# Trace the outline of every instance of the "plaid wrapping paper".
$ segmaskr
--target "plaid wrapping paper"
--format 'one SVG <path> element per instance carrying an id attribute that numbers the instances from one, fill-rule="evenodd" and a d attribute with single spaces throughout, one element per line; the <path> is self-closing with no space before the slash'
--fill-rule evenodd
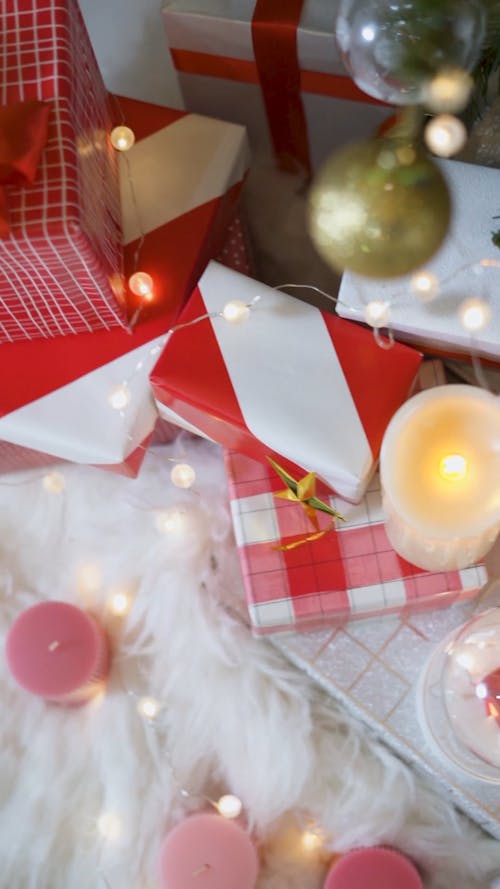
<path id="1" fill-rule="evenodd" d="M 82 333 L 77 335 L 3 344 L 0 353 L 0 377 L 9 380 L 9 385 L 0 389 L 0 441 L 61 459 L 105 467 L 111 470 L 136 473 L 158 415 L 150 392 L 149 373 L 169 330 L 207 262 L 224 247 L 228 226 L 234 219 L 248 163 L 246 135 L 241 127 L 125 98 L 120 101 L 127 123 L 135 130 L 136 143 L 129 153 L 144 234 L 140 250 L 141 269 L 150 272 L 154 280 L 154 300 L 144 305 L 132 332 L 119 328 Z M 131 273 L 138 244 L 136 236 L 137 216 L 125 166 L 123 170 L 123 229 L 127 234 L 123 262 L 127 273 Z M 125 384 L 129 400 L 120 410 L 113 409 L 108 401 L 112 390 Z M 6 447 L 11 466 L 14 459 L 13 449 Z M 24 450 L 24 457 L 31 462 L 33 456 Z"/>
<path id="2" fill-rule="evenodd" d="M 35 468 L 42 468 L 65 461 L 52 455 L 0 440 L 0 475 Z M 244 272 L 250 272 L 252 267 L 251 246 L 247 238 L 247 229 L 244 221 L 239 214 L 227 228 L 225 244 L 218 258 L 221 263 Z M 180 427 L 158 416 L 148 445 L 167 444 L 175 439 L 181 431 Z M 120 464 L 108 468 L 130 475 L 135 475 L 148 444 L 147 439 L 143 444 Z"/>
<path id="3" fill-rule="evenodd" d="M 348 620 L 396 612 L 402 613 L 449 604 L 459 598 L 470 596 L 487 581 L 486 569 L 481 565 L 454 572 L 433 573 L 422 570 L 404 560 L 392 549 L 385 532 L 378 472 L 360 504 L 352 505 L 332 495 L 327 487 L 317 483 L 317 495 L 338 510 L 346 520 L 320 538 L 286 551 L 273 547 L 298 541 L 315 531 L 298 503 L 274 498 L 274 493 L 284 489 L 283 482 L 271 467 L 234 452 L 226 452 L 226 465 L 230 488 L 231 508 L 236 540 L 239 549 L 248 607 L 254 633 L 260 635 L 295 629 L 306 629 L 326 623 L 343 623 Z M 444 380 L 441 362 L 426 362 L 419 376 L 418 387 L 441 384 Z M 321 529 L 329 525 L 330 517 L 318 512 Z"/>
<path id="4" fill-rule="evenodd" d="M 11 234 L 0 242 L 0 342 L 64 335 L 125 325 L 125 309 L 119 304 L 122 258 L 119 197 L 116 158 L 108 139 L 111 123 L 108 99 L 76 0 L 4 0 L 0 5 L 0 104 L 37 99 L 50 103 L 49 131 L 34 185 L 7 188 Z"/>

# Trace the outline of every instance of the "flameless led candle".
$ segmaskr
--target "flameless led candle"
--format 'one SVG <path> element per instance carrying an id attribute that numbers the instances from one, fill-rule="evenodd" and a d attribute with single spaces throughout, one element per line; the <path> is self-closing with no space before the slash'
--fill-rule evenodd
<path id="1" fill-rule="evenodd" d="M 109 648 L 106 634 L 93 617 L 75 606 L 60 601 L 46 601 L 38 604 L 22 612 L 11 627 L 6 644 L 6 655 L 9 668 L 15 680 L 25 689 L 52 702 L 75 705 L 84 703 L 101 690 L 109 668 Z"/>
<path id="2" fill-rule="evenodd" d="M 373 847 L 354 850 L 342 856 L 333 866 L 327 876 L 323 889 L 360 889 L 365 886 L 371 889 L 423 889 L 423 884 L 417 870 L 411 861 L 395 850 L 383 847 Z"/>
<path id="3" fill-rule="evenodd" d="M 187 818 L 170 832 L 162 846 L 160 864 L 162 884 L 166 889 L 232 889 L 254 889 L 258 871 L 257 853 L 249 836 L 238 824 L 216 814 L 200 813 Z"/>
<path id="4" fill-rule="evenodd" d="M 468 566 L 481 559 L 492 546 L 500 529 L 500 399 L 483 389 L 465 385 L 448 385 L 428 390 L 413 397 L 397 411 L 386 430 L 381 451 L 381 477 L 387 534 L 395 550 L 408 561 L 422 568 L 434 571 L 457 570 Z"/>

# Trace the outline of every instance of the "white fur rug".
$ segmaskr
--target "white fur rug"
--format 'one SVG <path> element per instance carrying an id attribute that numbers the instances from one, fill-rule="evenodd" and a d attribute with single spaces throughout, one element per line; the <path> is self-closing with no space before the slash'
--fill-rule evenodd
<path id="1" fill-rule="evenodd" d="M 156 889 L 158 848 L 165 834 L 187 812 L 204 806 L 203 797 L 231 791 L 240 795 L 259 844 L 262 864 L 257 889 L 320 889 L 329 856 L 301 849 L 299 830 L 313 817 L 326 835 L 328 848 L 342 850 L 358 844 L 391 843 L 414 856 L 426 874 L 426 886 L 436 889 L 477 889 L 488 886 L 490 876 L 500 868 L 500 844 L 486 837 L 442 799 L 280 657 L 268 642 L 253 639 L 238 614 L 242 594 L 237 557 L 232 540 L 220 449 L 201 440 L 187 438 L 148 454 L 138 481 L 87 468 L 64 467 L 66 486 L 63 494 L 48 493 L 42 485 L 42 471 L 0 479 L 1 624 L 2 641 L 14 617 L 25 607 L 47 597 L 62 599 L 93 608 L 109 631 L 116 656 L 106 696 L 86 707 L 72 710 L 47 705 L 14 686 L 1 659 L 0 688 L 2 708 L 0 766 L 0 887 L 18 889 Z M 171 457 L 184 458 L 197 469 L 195 488 L 181 492 L 170 483 Z M 111 615 L 106 604 L 112 587 L 125 586 L 134 596 L 133 608 L 125 619 Z M 184 530 L 166 533 L 157 529 L 157 513 L 182 502 Z M 140 718 L 136 706 L 139 695 L 153 695 L 164 704 L 154 728 Z M 106 838 L 97 828 L 103 813 L 111 814 Z M 183 797 L 180 786 L 201 797 Z"/>

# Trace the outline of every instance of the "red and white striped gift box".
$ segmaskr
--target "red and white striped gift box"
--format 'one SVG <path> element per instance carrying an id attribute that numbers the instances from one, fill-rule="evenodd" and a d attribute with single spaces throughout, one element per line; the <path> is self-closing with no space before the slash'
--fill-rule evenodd
<path id="1" fill-rule="evenodd" d="M 0 104 L 6 106 L 37 99 L 50 105 L 48 137 L 33 185 L 9 185 L 7 192 L 10 233 L 0 241 L 0 342 L 56 336 L 126 325 L 126 312 L 115 292 L 122 270 L 122 252 L 117 168 L 114 149 L 108 144 L 111 121 L 108 99 L 76 0 L 4 0 L 0 5 Z"/>
<path id="2" fill-rule="evenodd" d="M 150 388 L 149 373 L 156 360 L 168 330 L 175 322 L 181 307 L 211 255 L 217 255 L 225 242 L 228 225 L 233 220 L 248 162 L 246 136 L 242 127 L 129 100 L 121 100 L 126 120 L 136 133 L 137 143 L 131 151 L 130 166 L 146 237 L 140 251 L 140 267 L 154 278 L 154 301 L 146 304 L 132 333 L 118 329 L 29 342 L 7 343 L 0 350 L 0 377 L 10 382 L 0 390 L 0 441 L 66 460 L 136 473 L 158 416 Z M 134 200 L 129 188 L 123 187 L 124 231 L 132 234 L 125 248 L 125 271 L 131 273 L 136 253 Z M 118 411 L 110 407 L 109 398 L 115 388 L 125 386 L 128 400 Z M 0 448 L 0 471 L 20 468 L 10 447 L 3 462 Z M 24 451 L 24 457 L 31 462 L 30 453 Z"/>
<path id="3" fill-rule="evenodd" d="M 325 624 L 344 623 L 349 620 L 446 605 L 463 596 L 471 596 L 483 586 L 487 579 L 486 569 L 481 565 L 454 572 L 434 573 L 421 570 L 402 559 L 392 548 L 385 532 L 378 472 L 372 480 L 362 501 L 354 506 L 332 495 L 326 487 L 318 484 L 317 494 L 345 517 L 345 522 L 337 521 L 335 529 L 322 537 L 285 551 L 273 548 L 302 540 L 315 531 L 300 504 L 277 498 L 273 495 L 284 488 L 283 482 L 269 464 L 258 462 L 238 453 L 227 451 L 225 457 L 230 490 L 232 518 L 241 562 L 248 607 L 253 630 L 257 636 L 294 629 L 308 629 Z M 439 384 L 443 376 L 439 362 L 426 363 L 421 383 Z M 318 513 L 320 528 L 326 528 L 330 521 L 329 515 Z"/>
<path id="4" fill-rule="evenodd" d="M 208 313 L 214 316 L 172 335 L 152 374 L 153 389 L 162 415 L 223 444 L 259 460 L 269 455 L 315 472 L 345 498 L 359 501 L 371 476 L 387 424 L 408 393 L 421 361 L 420 353 L 399 344 L 388 350 L 378 346 L 371 332 L 212 262 L 201 278 L 179 320 L 184 324 Z M 226 302 L 235 298 L 249 304 L 259 297 L 247 321 L 233 325 L 219 316 Z"/>

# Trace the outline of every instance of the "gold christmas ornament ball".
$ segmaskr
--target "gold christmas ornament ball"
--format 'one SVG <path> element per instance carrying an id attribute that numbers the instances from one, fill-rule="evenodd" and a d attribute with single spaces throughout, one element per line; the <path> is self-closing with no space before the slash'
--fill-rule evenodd
<path id="1" fill-rule="evenodd" d="M 451 212 L 450 194 L 445 180 L 437 166 L 421 148 L 406 141 L 388 138 L 372 140 L 348 146 L 331 156 L 319 171 L 312 184 L 309 196 L 308 221 L 309 233 L 318 252 L 327 263 L 339 272 L 346 269 L 370 278 L 393 278 L 412 272 L 427 262 L 438 250 L 448 230 Z"/>

